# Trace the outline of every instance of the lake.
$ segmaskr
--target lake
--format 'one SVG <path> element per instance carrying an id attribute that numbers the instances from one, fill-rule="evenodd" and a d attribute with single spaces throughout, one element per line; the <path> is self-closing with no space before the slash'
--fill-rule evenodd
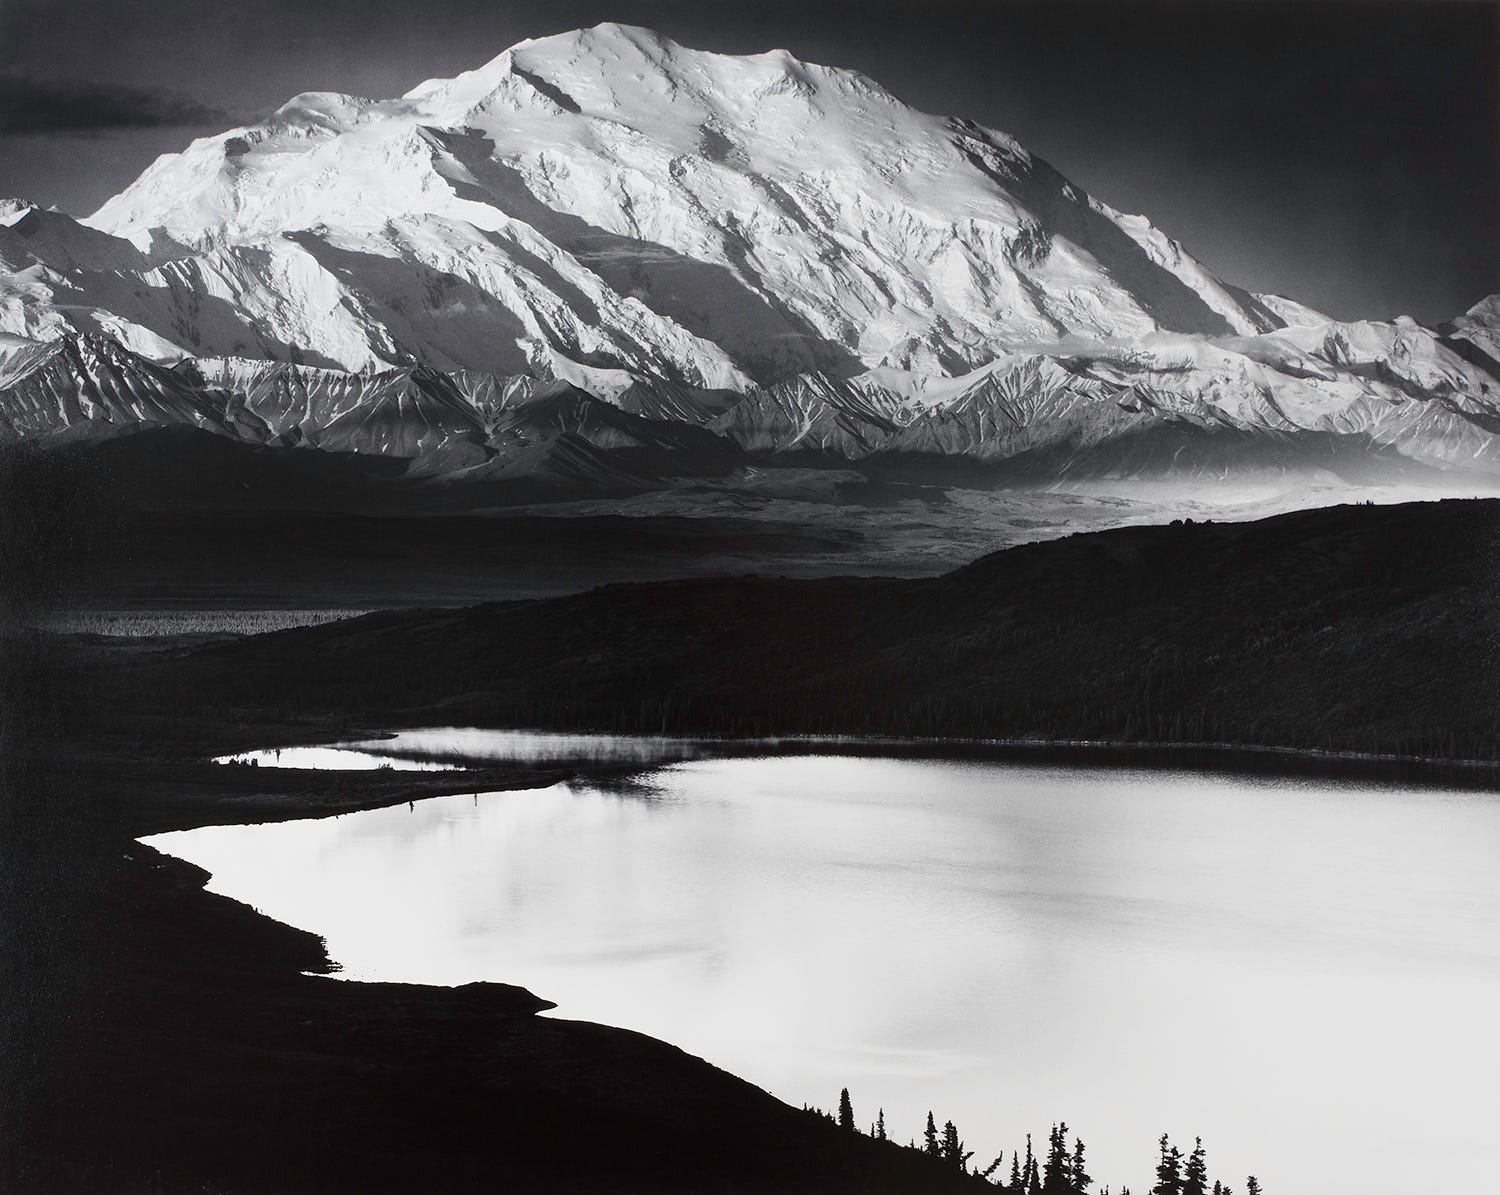
<path id="1" fill-rule="evenodd" d="M 454 984 L 483 979 L 517 983 L 560 1005 L 554 1015 L 635 1028 L 694 1052 L 791 1102 L 832 1108 L 848 1085 L 862 1126 L 883 1106 L 893 1137 L 919 1137 L 927 1109 L 955 1121 L 981 1164 L 1063 1119 L 1084 1138 L 1099 1182 L 1147 1190 L 1161 1132 L 1185 1150 L 1202 1135 L 1212 1173 L 1240 1191 L 1253 1171 L 1269 1194 L 1453 1190 L 1500 1172 L 1500 1029 L 1500 799 L 1487 795 L 1194 774 L 806 754 L 651 764 L 640 739 L 614 757 L 643 761 L 638 783 L 617 787 L 581 785 L 446 797 L 320 820 L 192 830 L 145 840 L 212 872 L 211 888 L 322 936 L 346 978 Z"/>

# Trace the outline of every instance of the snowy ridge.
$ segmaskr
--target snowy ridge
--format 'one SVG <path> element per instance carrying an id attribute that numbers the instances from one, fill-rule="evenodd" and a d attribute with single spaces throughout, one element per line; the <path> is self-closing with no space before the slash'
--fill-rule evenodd
<path id="1" fill-rule="evenodd" d="M 1087 195 L 1006 135 L 966 120 L 917 112 L 859 73 L 803 62 L 783 51 L 738 57 L 687 49 L 643 28 L 604 25 L 518 44 L 474 70 L 381 100 L 314 91 L 293 98 L 266 119 L 166 154 L 85 222 L 13 200 L 0 205 L 0 437 L 54 436 L 69 428 L 176 422 L 274 447 L 394 457 L 425 477 L 540 469 L 562 476 L 688 477 L 723 468 L 726 455 L 912 469 L 939 458 L 1041 471 L 1171 469 L 1199 441 L 1232 468 L 1235 444 L 1256 461 L 1298 439 L 1297 456 L 1361 451 L 1433 468 L 1496 471 L 1500 408 L 1500 302 L 1490 298 L 1439 330 L 1409 320 L 1335 322 L 1290 299 L 1253 295 L 1217 278 L 1168 235 Z"/>
<path id="2" fill-rule="evenodd" d="M 1231 346 L 1169 335 L 1135 344 L 1014 353 L 941 385 L 918 385 L 910 375 L 878 370 L 849 379 L 814 372 L 735 396 L 639 377 L 611 402 L 558 378 L 441 372 L 418 366 L 357 371 L 237 358 L 203 358 L 164 368 L 97 334 L 0 346 L 0 438 L 11 440 L 139 424 L 181 424 L 276 447 L 406 459 L 410 473 L 473 479 L 566 441 L 591 453 L 634 455 L 633 478 L 671 479 L 721 473 L 732 462 L 777 461 L 910 469 L 942 459 L 1040 474 L 1076 471 L 1082 458 L 1114 460 L 1110 475 L 1165 471 L 1193 457 L 1193 441 L 1213 442 L 1216 459 L 1238 443 L 1261 469 L 1270 448 L 1304 466 L 1321 451 L 1368 453 L 1433 469 L 1500 474 L 1500 380 L 1476 370 L 1429 333 L 1411 326 L 1359 324 L 1268 334 Z M 1169 430 L 1174 454 L 1139 452 Z M 1233 471 L 1232 452 L 1214 468 Z M 1370 344 L 1386 345 L 1387 356 L 1372 356 Z"/>
<path id="3" fill-rule="evenodd" d="M 186 425 L 258 442 L 267 436 L 267 427 L 235 396 L 205 389 L 131 353 L 106 337 L 90 334 L 22 346 L 0 358 L 0 443 L 81 428 L 104 432 L 146 424 Z"/>
<path id="4" fill-rule="evenodd" d="M 183 376 L 232 394 L 270 429 L 280 445 L 302 444 L 332 451 L 415 457 L 458 442 L 482 443 L 487 430 L 482 412 L 450 377 L 417 367 L 360 373 L 231 359 L 199 359 L 180 368 Z"/>

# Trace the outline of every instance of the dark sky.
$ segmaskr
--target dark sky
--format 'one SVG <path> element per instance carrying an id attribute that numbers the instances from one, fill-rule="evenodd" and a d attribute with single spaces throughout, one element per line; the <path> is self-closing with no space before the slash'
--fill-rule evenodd
<path id="1" fill-rule="evenodd" d="M 1257 290 L 1288 294 L 1338 316 L 1450 317 L 1500 287 L 1500 3 L 1203 0 L 1163 3 L 1002 0 L 505 0 L 0 0 L 0 194 L 13 193 L 84 215 L 124 185 L 157 154 L 265 111 L 304 89 L 393 96 L 423 79 L 473 68 L 517 40 L 611 19 L 649 25 L 688 45 L 736 53 L 784 47 L 805 59 L 861 69 L 919 108 L 973 118 L 1011 133 L 1086 189 L 1118 208 L 1144 213 L 1227 279 Z"/>

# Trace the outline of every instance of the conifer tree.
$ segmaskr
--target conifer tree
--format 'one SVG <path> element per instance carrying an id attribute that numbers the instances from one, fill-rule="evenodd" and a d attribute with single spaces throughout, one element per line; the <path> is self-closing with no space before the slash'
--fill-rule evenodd
<path id="1" fill-rule="evenodd" d="M 980 1172 L 980 1176 L 987 1180 L 991 1180 L 1001 1166 L 1003 1161 L 1003 1151 L 990 1163 L 990 1165 Z M 996 1186 L 1003 1186 L 1003 1183 L 997 1183 Z"/>
<path id="2" fill-rule="evenodd" d="M 884 1141 L 888 1139 L 883 1110 L 882 1106 L 878 1112 L 877 1120 L 873 1128 L 873 1135 L 876 1139 Z"/>
<path id="3" fill-rule="evenodd" d="M 1069 1195 L 1072 1188 L 1070 1169 L 1070 1159 L 1066 1150 L 1065 1137 L 1067 1127 L 1065 1123 L 1058 1125 L 1054 1125 L 1049 1135 L 1049 1147 L 1043 1173 L 1042 1191 L 1044 1195 Z"/>
<path id="4" fill-rule="evenodd" d="M 1006 1189 L 1014 1195 L 1019 1195 L 1024 1189 L 1024 1179 L 1020 1167 L 1019 1153 L 1013 1151 L 1010 1179 Z"/>
<path id="5" fill-rule="evenodd" d="M 923 1151 L 928 1154 L 936 1156 L 939 1152 L 939 1139 L 933 1113 L 929 1109 L 924 1134 L 924 1142 Z"/>
<path id="6" fill-rule="evenodd" d="M 1031 1134 L 1027 1134 L 1025 1159 L 1023 1169 L 1021 1191 L 1026 1190 L 1031 1186 L 1035 1171 L 1035 1165 Z"/>
<path id="7" fill-rule="evenodd" d="M 840 1128 L 850 1132 L 855 1132 L 855 1121 L 849 1092 L 846 1086 L 841 1091 L 838 1114 L 838 1123 Z"/>
<path id="8" fill-rule="evenodd" d="M 1076 1138 L 1071 1167 L 1071 1190 L 1074 1195 L 1087 1195 L 1094 1179 L 1087 1173 L 1084 1159 L 1085 1147 L 1080 1137 Z"/>
<path id="9" fill-rule="evenodd" d="M 953 1121 L 949 1120 L 945 1124 L 940 1149 L 940 1156 L 959 1170 L 965 1170 L 973 1151 L 966 1151 Z"/>
<path id="10" fill-rule="evenodd" d="M 1201 1137 L 1195 1139 L 1195 1147 L 1187 1161 L 1181 1188 L 1182 1195 L 1207 1195 L 1207 1174 L 1205 1153 Z"/>
<path id="11" fill-rule="evenodd" d="M 1258 1179 L 1252 1175 L 1247 1178 L 1247 1189 L 1248 1195 L 1261 1195 L 1261 1188 Z"/>
<path id="12" fill-rule="evenodd" d="M 1152 1187 L 1151 1195 L 1181 1195 L 1182 1182 L 1181 1177 L 1181 1155 L 1178 1149 L 1170 1145 L 1168 1135 L 1164 1134 L 1160 1140 L 1160 1155 L 1156 1170 L 1156 1184 Z"/>

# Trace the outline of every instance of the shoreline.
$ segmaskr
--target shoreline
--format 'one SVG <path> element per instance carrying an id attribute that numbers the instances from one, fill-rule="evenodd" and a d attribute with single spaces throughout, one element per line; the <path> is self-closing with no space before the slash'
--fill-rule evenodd
<path id="1" fill-rule="evenodd" d="M 335 739 L 305 740 L 239 749 L 243 751 L 280 749 L 292 746 L 340 747 L 391 739 L 406 731 L 449 729 L 463 731 L 606 738 L 710 748 L 698 754 L 664 752 L 660 760 L 606 761 L 560 755 L 539 763 L 499 760 L 470 768 L 461 753 L 406 751 L 399 757 L 454 763 L 455 792 L 475 790 L 456 781 L 498 768 L 527 767 L 596 770 L 629 775 L 693 759 L 797 754 L 847 755 L 865 752 L 892 757 L 974 759 L 1084 767 L 1097 766 L 1127 770 L 1176 770 L 1210 774 L 1298 776 L 1392 788 L 1409 784 L 1426 788 L 1452 787 L 1500 792 L 1500 761 L 1223 742 L 842 735 L 723 736 L 678 734 L 658 735 L 576 728 L 413 724 Z M 302 773 L 356 777 L 379 773 L 381 769 L 305 769 L 263 764 L 269 772 Z M 243 765 L 207 761 L 218 767 Z"/>
<path id="2" fill-rule="evenodd" d="M 860 764 L 872 769 L 872 775 L 884 772 L 891 777 L 889 800 L 902 802 L 899 790 L 905 787 L 908 799 L 923 794 L 922 776 L 932 777 L 931 788 L 940 789 L 951 781 L 935 779 L 940 776 L 964 783 L 983 804 L 986 789 L 998 796 L 1009 789 L 1005 802 L 1022 811 L 1026 818 L 1045 818 L 1047 803 L 1042 797 L 1055 784 L 1066 784 L 1065 773 L 1048 770 L 1029 776 L 1008 768 L 974 767 L 950 767 L 913 763 Z M 746 1075 L 795 1104 L 807 1100 L 822 1102 L 821 1091 L 827 1084 L 827 1075 L 813 1086 L 782 1086 L 775 1073 L 758 1070 L 759 1062 L 736 1054 L 711 1038 L 678 1036 L 671 1017 L 665 1021 L 633 1020 L 619 1014 L 621 1005 L 610 988 L 610 969 L 598 968 L 598 981 L 589 986 L 597 994 L 596 1001 L 582 1015 L 604 1024 L 624 1025 L 653 1034 L 661 1039 L 684 1046 L 728 1068 L 731 1072 Z M 1488 805 L 1493 812 L 1492 803 L 1444 795 L 1399 794 L 1389 801 L 1374 797 L 1364 798 L 1351 794 L 1347 798 L 1290 785 L 1281 791 L 1256 785 L 1234 785 L 1219 791 L 1234 794 L 1232 799 L 1250 815 L 1275 811 L 1287 817 L 1296 817 L 1296 809 L 1308 814 L 1325 804 L 1340 807 L 1351 804 L 1380 818 L 1382 808 L 1397 814 L 1403 808 L 1477 808 Z M 744 795 L 758 789 L 757 778 L 779 777 L 770 787 L 780 789 L 783 764 L 771 761 L 732 765 L 706 764 L 701 768 L 679 770 L 677 780 L 672 780 L 670 769 L 648 783 L 666 785 L 674 797 L 673 806 L 684 800 L 692 803 L 696 790 L 702 796 L 702 785 L 690 778 L 721 777 L 712 786 L 715 793 L 723 795 L 724 777 L 737 777 L 729 786 Z M 1117 783 L 1115 794 L 1119 817 L 1134 818 L 1133 806 L 1152 804 L 1156 793 L 1171 791 L 1190 799 L 1197 794 L 1204 798 L 1195 805 L 1213 807 L 1217 803 L 1212 789 L 1189 778 L 1176 777 L 1154 781 L 1148 776 Z M 565 1007 L 538 1015 L 566 1018 L 580 1014 L 567 1012 L 568 1007 L 578 1007 L 579 993 L 549 980 L 532 984 L 532 989 L 541 995 L 560 1002 Z M 334 936 L 330 941 L 339 957 L 346 957 L 350 966 L 362 971 L 366 978 L 381 978 L 381 954 L 377 951 L 345 955 Z M 841 764 L 835 762 L 815 763 L 809 759 L 807 766 L 815 770 L 817 791 L 842 788 Z M 287 906 L 284 913 L 294 922 L 320 932 L 327 926 L 332 931 L 338 919 L 311 917 L 311 906 Z M 886 1115 L 892 1114 L 889 1098 L 893 1093 L 888 1078 L 875 1085 L 869 1078 L 861 1078 L 857 1084 L 851 1083 L 857 1100 L 862 1095 L 873 1103 L 868 1092 L 877 1086 L 886 1098 Z M 982 1123 L 970 1107 L 942 1108 L 948 1097 L 940 1092 L 927 1101 L 938 1103 L 943 1115 L 956 1115 L 960 1124 Z M 421 968 L 400 970 L 385 972 L 385 977 L 405 979 L 423 983 L 432 983 L 432 973 L 424 974 Z M 487 973 L 503 980 L 527 973 L 540 980 L 540 974 L 508 965 L 491 965 Z M 1082 1123 L 1086 1125 L 1111 1122 L 1097 1107 L 1091 1107 Z M 529 796 L 516 795 L 509 798 L 496 797 L 506 802 L 509 809 L 524 808 Z M 1106 787 L 1112 782 L 1106 777 L 1090 778 L 1080 775 L 1074 784 L 1087 787 L 1092 781 Z M 565 805 L 574 798 L 565 793 L 549 793 L 549 807 L 559 800 Z M 442 976 L 440 971 L 436 982 L 444 985 L 460 983 L 465 976 Z M 454 812 L 457 817 L 467 816 L 468 800 L 457 800 Z M 409 821 L 402 810 L 392 832 L 399 836 L 405 833 L 400 827 Z M 899 1123 L 913 1123 L 911 1107 L 903 1107 Z M 1013 1112 L 999 1118 L 1002 1123 L 1016 1124 L 1020 1118 Z M 628 796 L 608 800 L 611 806 L 633 804 Z M 357 824 L 350 824 L 345 833 L 363 837 Z M 263 891 L 269 900 L 270 891 L 251 886 L 239 894 Z M 720 999 L 734 1001 L 734 992 L 722 991 Z M 1184 806 L 1179 811 L 1193 821 L 1196 816 Z M 800 765 L 787 763 L 786 767 L 801 775 Z M 441 874 L 429 874 L 429 881 L 441 883 Z M 418 818 L 412 825 L 431 825 L 435 823 Z M 661 1002 L 658 997 L 648 1007 L 660 1010 Z M 1122 1169 L 1112 1164 L 1107 1167 L 1109 1172 L 1120 1173 Z M 497 953 L 493 963 L 503 963 L 505 956 Z M 1216 1139 L 1224 1132 L 1221 1125 L 1213 1131 Z M 484 972 L 471 971 L 469 977 L 483 977 Z M 587 886 L 586 873 L 575 876 Z M 1009 1144 L 997 1138 L 992 1144 Z M 863 786 L 853 785 L 849 791 L 856 791 Z M 702 1005 L 700 1001 L 690 1007 L 713 1007 Z M 296 917 L 298 907 L 302 910 L 301 918 Z M 191 848 L 183 844 L 191 858 Z M 332 978 L 352 978 L 341 974 Z M 1288 825 L 1301 825 L 1300 819 Z M 1273 815 L 1272 822 L 1279 820 L 1279 815 Z M 616 1009 L 616 1016 L 611 1016 L 610 1009 Z M 204 856 L 201 861 L 206 862 L 212 856 Z M 996 1152 L 990 1147 L 985 1155 Z M 798 782 L 790 779 L 790 788 Z M 768 815 L 779 818 L 780 812 Z"/>
<path id="3" fill-rule="evenodd" d="M 319 938 L 204 888 L 209 873 L 138 839 L 193 826 L 315 818 L 474 790 L 475 777 L 406 772 L 328 793 L 328 772 L 274 777 L 271 770 L 85 756 L 33 740 L 4 777 L 12 796 L 37 820 L 2 838 L 4 894 L 17 924 L 33 928 L 19 940 L 0 1015 L 12 1046 L 0 1053 L 0 1078 L 13 1097 L 1 1116 L 0 1170 L 19 1191 L 211 1190 L 229 1193 L 469 1191 L 616 1192 L 941 1192 L 974 1186 L 921 1155 L 855 1136 L 663 1041 L 616 1027 L 540 1015 L 548 999 L 502 981 L 454 986 L 341 980 Z M 488 789 L 537 787 L 584 775 L 584 768 L 487 769 Z M 778 1140 L 778 1151 L 743 1152 L 745 1139 Z M 638 769 L 598 767 L 586 772 L 599 781 Z"/>

